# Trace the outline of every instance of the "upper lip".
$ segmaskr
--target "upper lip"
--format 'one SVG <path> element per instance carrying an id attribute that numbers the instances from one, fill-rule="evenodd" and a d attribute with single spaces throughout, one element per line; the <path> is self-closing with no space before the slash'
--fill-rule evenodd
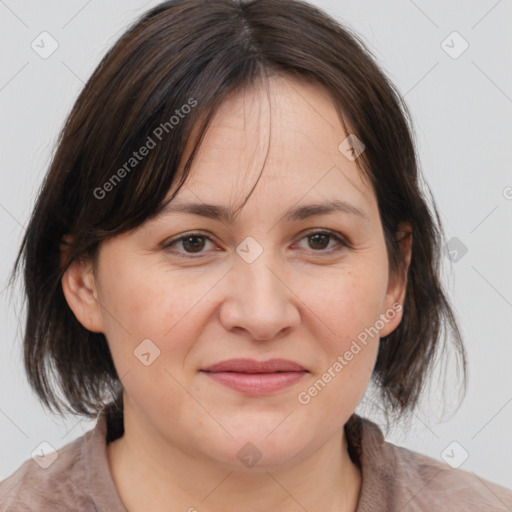
<path id="1" fill-rule="evenodd" d="M 300 364 L 290 360 L 282 359 L 271 359 L 264 361 L 260 361 L 244 358 L 240 358 L 236 359 L 232 359 L 220 362 L 204 368 L 202 368 L 202 371 L 214 372 L 226 372 L 249 373 L 265 373 L 282 372 L 305 371 L 305 368 Z"/>

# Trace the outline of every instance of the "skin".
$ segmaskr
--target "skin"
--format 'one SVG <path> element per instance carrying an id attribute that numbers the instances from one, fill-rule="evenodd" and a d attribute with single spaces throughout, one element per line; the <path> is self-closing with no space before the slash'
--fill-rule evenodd
<path id="1" fill-rule="evenodd" d="M 105 333 L 124 389 L 125 435 L 107 446 L 109 462 L 118 492 L 128 511 L 153 510 L 214 511 L 356 511 L 362 475 L 349 456 L 343 428 L 367 388 L 376 359 L 379 336 L 370 337 L 367 344 L 306 406 L 298 402 L 298 394 L 309 389 L 350 347 L 353 339 L 404 300 L 406 279 L 388 275 L 387 253 L 376 197 L 370 185 L 363 180 L 356 165 L 337 149 L 346 136 L 328 94 L 318 85 L 297 79 L 272 77 L 269 82 L 271 105 L 266 90 L 256 85 L 228 99 L 218 111 L 185 184 L 174 201 L 196 201 L 237 207 L 253 186 L 264 164 L 263 174 L 250 199 L 232 224 L 176 211 L 102 243 L 96 270 L 89 262 L 73 262 L 62 281 L 65 296 L 76 317 L 88 330 Z M 248 396 L 211 380 L 199 369 L 236 356 L 264 360 L 276 357 L 294 360 L 309 370 L 299 383 L 265 396 Z M 288 207 L 334 199 L 346 200 L 365 212 L 367 220 L 340 211 L 291 222 L 282 218 Z M 147 367 L 133 353 L 142 340 L 150 338 L 161 354 Z M 264 251 L 250 264 L 235 249 L 248 237 L 252 237 Z M 255 445 L 263 457 L 253 467 L 244 466 L 236 455 L 248 441 Z M 178 241 L 168 249 L 161 246 L 182 234 L 199 231 L 210 238 L 194 239 L 195 246 Z M 347 248 L 334 238 L 310 239 L 319 230 L 331 230 L 351 243 Z M 403 315 L 400 311 L 381 328 L 380 337 L 395 330 Z M 411 245 L 402 248 L 408 262 Z"/>

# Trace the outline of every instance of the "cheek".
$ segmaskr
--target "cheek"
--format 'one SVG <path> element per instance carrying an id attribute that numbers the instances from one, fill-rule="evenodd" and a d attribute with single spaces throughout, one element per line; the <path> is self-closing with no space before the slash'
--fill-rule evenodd
<path id="1" fill-rule="evenodd" d="M 318 328 L 316 336 L 318 344 L 322 346 L 323 355 L 309 384 L 310 388 L 304 389 L 306 401 L 309 397 L 319 411 L 327 411 L 334 424 L 339 417 L 345 417 L 354 410 L 362 398 L 371 378 L 379 347 L 379 333 L 375 326 L 376 321 L 379 317 L 379 299 L 367 293 L 362 293 L 361 288 L 355 288 L 343 294 L 332 295 L 324 299 L 324 304 L 330 299 L 329 307 L 323 306 L 318 311 L 323 322 L 317 322 Z"/>
<path id="2" fill-rule="evenodd" d="M 387 273 L 382 271 L 381 263 L 375 262 L 340 270 L 328 280 L 317 280 L 315 286 L 303 289 L 309 289 L 304 301 L 313 313 L 310 317 L 315 326 L 315 338 L 322 347 L 323 356 L 311 383 L 315 388 L 310 388 L 312 393 L 318 393 L 318 398 L 313 398 L 318 407 L 332 407 L 334 417 L 342 411 L 347 411 L 356 407 L 366 390 L 374 367 L 379 345 L 379 331 L 376 327 L 376 323 L 380 316 L 387 286 Z M 310 284 L 316 282 L 309 279 Z"/>
<path id="3" fill-rule="evenodd" d="M 302 287 L 304 291 L 301 297 L 318 318 L 323 321 L 331 334 L 337 341 L 333 341 L 334 345 L 340 344 L 340 350 L 351 340 L 356 338 L 366 328 L 373 326 L 380 315 L 386 291 L 387 274 L 381 271 L 379 265 L 362 265 L 345 270 L 341 269 L 335 273 L 331 272 L 326 278 L 318 279 L 305 278 Z"/>
<path id="4" fill-rule="evenodd" d="M 179 382 L 180 380 L 172 368 L 181 367 L 193 341 L 197 339 L 202 328 L 199 317 L 207 298 L 206 294 L 215 282 L 212 278 L 198 279 L 187 279 L 178 272 L 170 272 L 163 267 L 138 265 L 121 262 L 108 274 L 103 272 L 103 315 L 107 324 L 106 335 L 117 372 L 128 395 L 142 409 L 157 408 L 151 413 L 157 415 L 164 402 L 173 396 L 173 411 L 181 411 L 188 403 Z M 167 423 L 172 426 L 181 413 L 166 418 Z M 144 354 L 149 354 L 146 360 L 147 366 L 144 362 Z"/>
<path id="5" fill-rule="evenodd" d="M 101 297 L 102 313 L 106 327 L 106 334 L 114 356 L 133 359 L 133 350 L 145 339 L 151 339 L 162 352 L 171 350 L 176 356 L 180 349 L 185 350 L 190 340 L 196 338 L 202 322 L 198 316 L 208 302 L 208 293 L 219 279 L 216 275 L 204 275 L 200 278 L 190 277 L 190 271 L 172 271 L 159 264 L 148 266 L 134 260 L 117 260 L 118 264 L 111 266 L 110 272 L 103 271 L 103 288 L 105 292 Z"/>

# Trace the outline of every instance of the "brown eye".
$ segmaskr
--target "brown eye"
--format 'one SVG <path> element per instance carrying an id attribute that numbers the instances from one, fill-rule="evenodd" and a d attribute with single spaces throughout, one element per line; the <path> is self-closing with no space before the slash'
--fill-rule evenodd
<path id="1" fill-rule="evenodd" d="M 188 254 L 196 254 L 201 255 L 209 251 L 204 250 L 207 243 L 208 242 L 212 243 L 209 237 L 200 233 L 190 233 L 192 234 L 185 235 L 170 241 L 163 246 L 164 249 L 169 249 L 174 247 L 176 250 L 168 251 L 181 256 L 185 256 Z"/>
<path id="2" fill-rule="evenodd" d="M 189 252 L 200 252 L 205 245 L 204 240 L 205 237 L 201 236 L 188 236 L 183 238 L 182 239 L 182 247 L 189 253 L 188 248 L 192 250 Z"/>
<path id="3" fill-rule="evenodd" d="M 340 236 L 330 231 L 314 231 L 302 238 L 308 240 L 308 248 L 313 250 L 313 252 L 317 252 L 321 254 L 325 253 L 328 254 L 339 251 L 345 248 L 349 248 L 351 245 Z M 329 245 L 333 240 L 335 243 L 334 247 L 329 248 Z"/>
<path id="4" fill-rule="evenodd" d="M 330 235 L 324 234 L 315 234 L 308 237 L 310 241 L 312 248 L 317 249 L 325 249 L 328 244 L 331 237 Z"/>

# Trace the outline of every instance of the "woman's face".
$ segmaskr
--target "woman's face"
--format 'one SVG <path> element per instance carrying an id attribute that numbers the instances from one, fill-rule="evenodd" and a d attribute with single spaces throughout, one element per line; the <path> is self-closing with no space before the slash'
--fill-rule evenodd
<path id="1" fill-rule="evenodd" d="M 226 101 L 213 122 L 185 185 L 170 205 L 184 207 L 194 204 L 209 216 L 180 211 L 167 212 L 135 230 L 102 243 L 96 273 L 85 271 L 83 299 L 75 299 L 64 283 L 65 294 L 76 315 L 88 329 L 105 333 L 125 395 L 125 418 L 156 439 L 193 456 L 234 468 L 261 457 L 256 466 L 265 469 L 287 464 L 311 454 L 341 430 L 365 392 L 376 359 L 379 337 L 389 334 L 399 324 L 405 284 L 389 277 L 385 242 L 374 190 L 362 180 L 352 154 L 343 151 L 346 136 L 328 95 L 320 86 L 289 79 L 270 79 L 271 113 L 265 89 L 255 87 Z M 205 372 L 206 367 L 237 358 L 260 362 L 280 358 L 296 363 L 304 370 L 251 375 L 247 366 L 238 367 L 239 372 Z M 247 203 L 236 218 L 221 218 L 213 213 L 238 206 L 252 188 L 263 165 L 263 174 Z M 333 201 L 340 206 L 320 213 Z M 274 369 L 287 370 L 278 364 Z M 195 235 L 180 241 L 179 237 Z"/>

